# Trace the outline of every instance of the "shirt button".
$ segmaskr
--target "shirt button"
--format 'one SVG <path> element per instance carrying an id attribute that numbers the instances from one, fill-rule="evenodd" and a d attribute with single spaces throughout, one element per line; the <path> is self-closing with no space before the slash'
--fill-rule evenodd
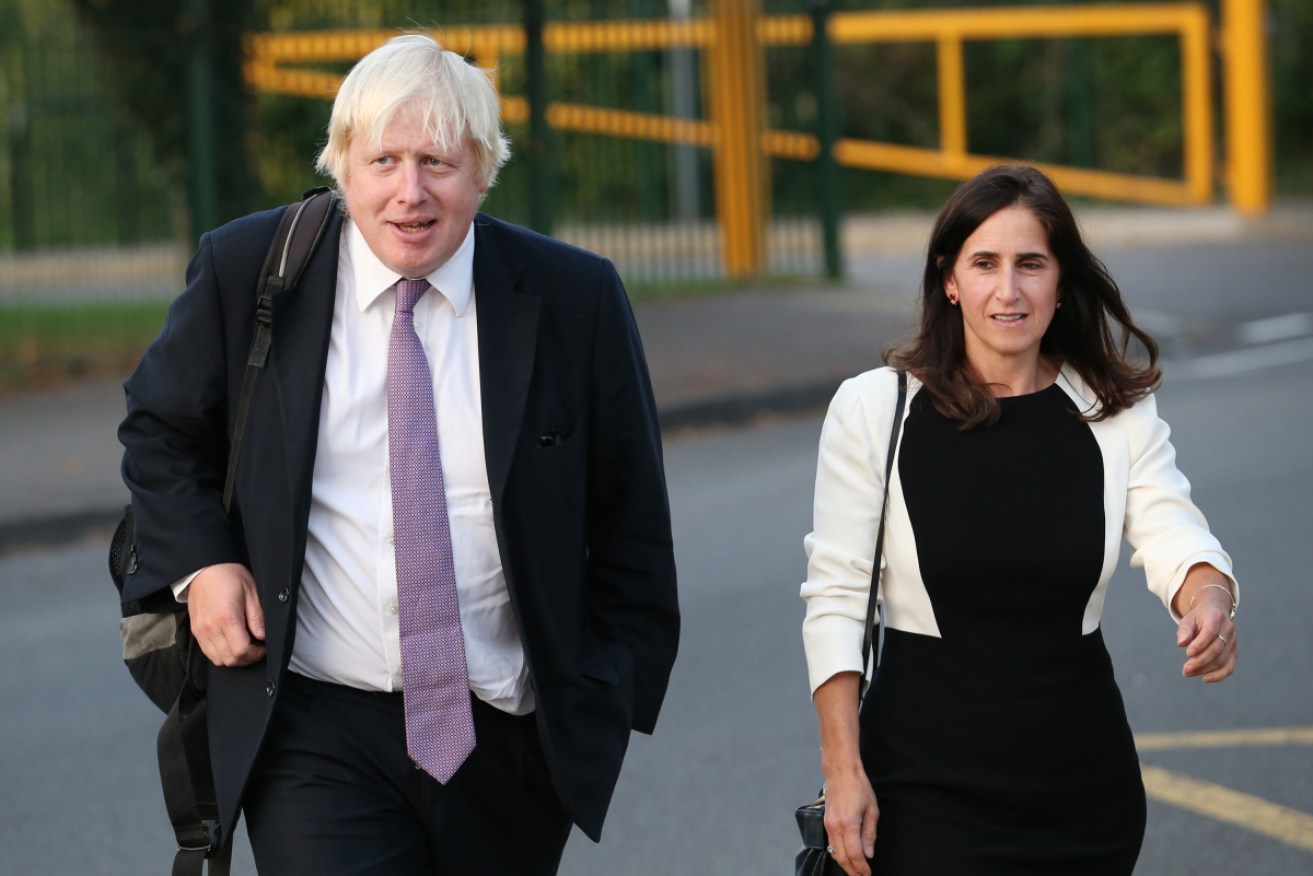
<path id="1" fill-rule="evenodd" d="M 395 536 L 389 535 L 386 539 L 386 543 L 389 545 L 395 545 Z"/>
<path id="2" fill-rule="evenodd" d="M 397 602 L 393 601 L 388 604 L 388 609 L 389 613 L 394 615 L 398 613 L 398 606 Z"/>

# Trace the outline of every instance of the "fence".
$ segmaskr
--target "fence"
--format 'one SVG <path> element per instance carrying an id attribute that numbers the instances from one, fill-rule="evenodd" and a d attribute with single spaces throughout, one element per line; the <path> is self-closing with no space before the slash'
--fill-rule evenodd
<path id="1" fill-rule="evenodd" d="M 444 43 L 495 70 L 516 155 L 485 204 L 488 210 L 613 257 L 631 286 L 712 281 L 723 277 L 839 273 L 838 218 L 843 201 L 849 210 L 877 209 L 909 189 L 908 175 L 948 181 L 964 178 L 1006 154 L 1042 164 L 1069 193 L 1155 203 L 1198 204 L 1213 199 L 1214 165 L 1209 14 L 1199 3 L 900 11 L 832 11 L 823 0 L 763 0 L 507 0 L 478 3 L 381 0 L 367 8 L 337 0 L 301 0 L 280 5 L 267 30 L 247 37 L 245 77 L 255 94 L 247 139 L 265 195 L 251 208 L 287 200 L 316 180 L 310 167 L 337 83 L 349 64 L 402 27 L 416 28 L 415 10 L 466 8 L 465 24 L 448 24 L 437 34 Z M 0 69 L 0 106 L 9 122 L 0 157 L 0 386 L 14 375 L 99 368 L 94 340 L 113 344 L 119 325 L 139 349 L 178 286 L 188 250 L 187 207 L 201 228 L 221 220 L 181 192 L 202 191 L 206 162 L 191 161 L 187 188 L 169 162 L 186 162 L 128 121 L 104 86 L 109 78 L 86 37 L 63 16 L 51 16 L 51 26 L 7 47 Z M 1227 189 L 1242 209 L 1262 210 L 1266 196 L 1262 157 L 1262 127 L 1249 117 L 1241 140 L 1227 139 Z M 1099 72 L 1103 45 L 1129 46 L 1155 89 L 1135 105 L 1105 91 Z M 1026 58 L 1069 45 L 1062 137 L 1050 134 L 1052 107 Z M 1223 0 L 1227 14 L 1227 58 L 1257 56 L 1251 24 L 1261 0 Z M 1102 131 L 1124 135 L 1149 118 L 1157 125 L 1151 154 L 1109 161 Z M 1254 66 L 1230 63 L 1225 70 L 1226 120 L 1251 110 L 1256 86 L 1230 74 Z M 50 341 L 39 326 L 71 319 L 55 303 L 67 303 L 94 328 L 88 337 Z M 1012 64 L 1019 94 L 971 90 L 978 73 Z M 922 191 L 922 204 L 939 201 L 952 183 L 931 181 Z M 1007 125 L 995 124 L 999 105 L 1016 114 Z"/>

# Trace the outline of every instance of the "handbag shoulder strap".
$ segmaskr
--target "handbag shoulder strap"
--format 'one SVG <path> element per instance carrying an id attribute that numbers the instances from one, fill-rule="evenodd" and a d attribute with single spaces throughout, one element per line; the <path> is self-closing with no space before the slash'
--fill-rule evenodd
<path id="1" fill-rule="evenodd" d="M 862 662 L 863 670 L 870 664 L 874 643 L 876 624 L 877 594 L 881 569 L 886 518 L 888 510 L 892 471 L 904 415 L 907 391 L 907 373 L 900 369 L 897 374 L 898 380 L 898 391 L 896 405 L 885 463 L 884 492 L 880 520 L 875 547 L 870 590 L 865 620 L 862 650 L 863 658 Z M 864 686 L 859 684 L 859 701 Z"/>

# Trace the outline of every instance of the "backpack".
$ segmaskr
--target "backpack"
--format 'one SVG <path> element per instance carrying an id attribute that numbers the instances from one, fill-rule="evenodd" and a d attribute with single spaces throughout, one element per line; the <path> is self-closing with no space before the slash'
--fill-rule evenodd
<path id="1" fill-rule="evenodd" d="M 141 600 L 121 601 L 120 630 L 124 661 L 135 682 L 166 717 L 158 735 L 157 750 L 163 794 L 177 843 L 172 876 L 200 876 L 208 859 L 210 876 L 228 876 L 233 837 L 225 836 L 219 818 L 210 760 L 206 722 L 205 659 L 192 635 L 186 607 L 165 590 Z M 226 511 L 230 507 L 250 399 L 256 378 L 265 365 L 272 340 L 272 302 L 275 295 L 294 287 L 325 231 L 337 199 L 327 186 L 308 190 L 301 201 L 287 206 L 267 252 L 257 283 L 258 299 L 254 334 L 242 386 L 227 466 L 223 503 Z M 129 503 L 112 537 L 108 560 L 110 575 L 121 595 L 126 577 L 136 570 L 135 520 Z"/>

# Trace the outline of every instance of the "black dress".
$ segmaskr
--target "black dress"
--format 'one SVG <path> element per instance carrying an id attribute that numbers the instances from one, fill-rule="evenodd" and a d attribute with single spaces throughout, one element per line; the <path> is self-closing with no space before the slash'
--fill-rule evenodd
<path id="1" fill-rule="evenodd" d="M 1090 428 L 1074 414 L 1069 397 L 1056 385 L 1035 394 L 1002 400 L 1002 418 L 996 425 L 963 431 L 934 411 L 928 392 L 913 397 L 900 450 L 899 473 L 925 584 L 942 638 L 886 629 L 879 666 L 862 711 L 862 754 L 880 809 L 873 867 L 876 876 L 985 876 L 1023 874 L 1114 876 L 1133 872 L 1145 829 L 1145 800 L 1136 751 L 1101 633 L 1082 634 L 1082 616 L 1102 570 L 1104 528 L 1102 455 Z"/>

